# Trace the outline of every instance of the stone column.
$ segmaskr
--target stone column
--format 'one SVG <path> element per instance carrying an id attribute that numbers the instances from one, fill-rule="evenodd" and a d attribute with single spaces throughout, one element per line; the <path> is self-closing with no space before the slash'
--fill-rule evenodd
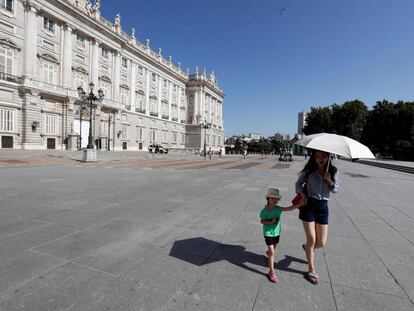
<path id="1" fill-rule="evenodd" d="M 134 106 L 135 108 L 136 96 L 136 75 L 137 67 L 135 63 L 131 61 L 131 73 L 130 92 L 130 102 L 131 110 L 134 111 L 135 111 Z"/>
<path id="2" fill-rule="evenodd" d="M 172 84 L 169 80 L 167 83 L 168 89 L 167 88 L 168 96 L 168 112 L 169 120 L 171 120 L 172 116 L 172 111 L 171 107 L 172 103 Z"/>
<path id="3" fill-rule="evenodd" d="M 120 89 L 119 91 L 120 81 L 120 68 L 121 56 L 119 52 L 117 51 L 115 51 L 114 56 L 113 75 L 113 98 L 115 101 L 119 101 Z"/>
<path id="4" fill-rule="evenodd" d="M 25 23 L 24 46 L 24 69 L 23 74 L 25 77 L 34 78 L 36 77 L 37 57 L 37 48 L 38 26 L 38 22 L 37 18 L 38 8 L 33 4 L 29 2 L 26 2 L 25 11 Z"/>
<path id="5" fill-rule="evenodd" d="M 159 98 L 157 98 L 158 104 L 157 102 L 158 106 L 158 111 L 157 111 L 160 118 L 162 110 L 161 102 L 162 96 L 162 81 L 161 76 L 158 76 L 158 93 L 157 97 Z"/>
<path id="6" fill-rule="evenodd" d="M 194 93 L 193 111 L 193 117 L 192 124 L 197 124 L 198 105 L 198 90 L 196 89 Z"/>
<path id="7" fill-rule="evenodd" d="M 73 28 L 69 25 L 65 25 L 64 28 L 64 40 L 63 53 L 62 70 L 63 68 L 62 85 L 65 87 L 71 87 L 72 85 L 72 32 Z"/>
<path id="8" fill-rule="evenodd" d="M 150 97 L 150 84 L 151 74 L 148 69 L 144 69 L 146 70 L 145 74 L 146 78 L 145 83 L 145 103 L 146 115 L 149 115 L 150 113 L 150 100 L 149 95 Z"/>
<path id="9" fill-rule="evenodd" d="M 91 42 L 92 44 L 92 51 L 91 70 L 90 68 L 91 76 L 91 83 L 92 81 L 97 89 L 99 88 L 99 82 L 98 78 L 99 74 L 99 42 L 95 40 Z"/>
<path id="10" fill-rule="evenodd" d="M 200 113 L 201 117 L 201 121 L 207 120 L 206 121 L 208 122 L 209 121 L 207 115 L 206 117 L 205 108 L 205 92 L 203 86 L 200 90 L 201 102 L 201 109 Z"/>

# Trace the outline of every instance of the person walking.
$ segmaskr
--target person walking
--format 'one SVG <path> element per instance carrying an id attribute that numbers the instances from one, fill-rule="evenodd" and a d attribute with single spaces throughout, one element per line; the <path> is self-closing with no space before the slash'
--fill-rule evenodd
<path id="1" fill-rule="evenodd" d="M 319 275 L 316 273 L 314 263 L 314 250 L 320 248 L 325 247 L 327 241 L 328 229 L 328 219 L 329 215 L 328 202 L 330 198 L 330 194 L 338 192 L 340 181 L 340 177 L 337 168 L 330 163 L 330 154 L 319 150 L 313 150 L 308 161 L 303 169 L 300 173 L 295 185 L 296 191 L 301 197 L 302 206 L 299 212 L 299 217 L 302 221 L 306 237 L 306 244 L 301 245 L 305 251 L 308 262 L 308 270 L 306 276 L 309 281 L 313 284 L 319 284 Z"/>
<path id="2" fill-rule="evenodd" d="M 278 281 L 278 278 L 274 270 L 274 262 L 277 244 L 279 243 L 281 228 L 281 223 L 280 219 L 282 211 L 284 212 L 293 210 L 299 207 L 299 205 L 294 205 L 287 207 L 281 207 L 277 205 L 281 197 L 278 189 L 273 188 L 269 188 L 266 195 L 265 195 L 267 203 L 260 213 L 260 221 L 263 226 L 263 233 L 267 249 L 266 253 L 268 257 L 268 264 L 269 270 L 268 277 L 269 281 L 274 283 Z"/>

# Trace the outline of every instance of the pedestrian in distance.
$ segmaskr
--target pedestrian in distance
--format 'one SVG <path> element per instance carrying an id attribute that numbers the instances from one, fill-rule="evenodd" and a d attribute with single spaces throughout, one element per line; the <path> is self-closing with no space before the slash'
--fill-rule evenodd
<path id="1" fill-rule="evenodd" d="M 314 250 L 325 247 L 327 241 L 328 231 L 328 219 L 329 215 L 328 202 L 330 198 L 330 194 L 338 192 L 340 181 L 340 177 L 337 168 L 330 163 L 330 154 L 326 152 L 317 150 L 312 150 L 310 157 L 304 168 L 300 173 L 295 185 L 296 193 L 300 194 L 302 207 L 300 208 L 299 217 L 302 221 L 306 237 L 306 244 L 301 245 L 306 253 L 308 264 L 307 279 L 313 284 L 319 284 L 319 277 L 315 270 L 314 261 Z"/>
<path id="2" fill-rule="evenodd" d="M 222 158 L 222 148 L 220 148 L 219 153 L 219 158 Z"/>
<path id="3" fill-rule="evenodd" d="M 279 243 L 281 230 L 281 213 L 286 211 L 290 211 L 296 209 L 301 205 L 292 205 L 288 207 L 282 207 L 278 206 L 278 202 L 280 201 L 281 197 L 278 189 L 273 188 L 269 188 L 266 195 L 265 195 L 267 203 L 260 213 L 260 221 L 263 226 L 263 233 L 267 249 L 266 253 L 268 258 L 268 265 L 269 269 L 268 276 L 269 281 L 274 283 L 278 281 L 278 278 L 274 270 L 274 262 L 276 251 L 277 244 Z"/>
<path id="4" fill-rule="evenodd" d="M 306 161 L 308 157 L 308 152 L 305 150 L 304 154 L 305 160 Z"/>

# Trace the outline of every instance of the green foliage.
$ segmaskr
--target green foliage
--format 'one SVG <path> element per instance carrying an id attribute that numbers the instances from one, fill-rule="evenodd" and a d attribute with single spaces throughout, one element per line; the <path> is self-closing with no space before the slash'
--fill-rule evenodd
<path id="1" fill-rule="evenodd" d="M 303 132 L 307 135 L 318 133 L 334 133 L 347 136 L 357 140 L 360 139 L 362 130 L 366 123 L 366 118 L 368 110 L 365 104 L 361 101 L 357 100 L 348 101 L 341 105 L 334 104 L 329 107 L 325 107 L 311 108 L 311 112 L 306 116 L 306 125 Z"/>
<path id="2" fill-rule="evenodd" d="M 331 124 L 332 122 L 332 111 L 330 107 L 320 107 L 316 108 L 312 107 L 310 112 L 306 115 L 306 125 L 303 131 L 307 135 L 318 133 L 324 133 L 333 132 Z"/>
<path id="3" fill-rule="evenodd" d="M 399 101 L 395 104 L 386 100 L 378 101 L 372 110 L 368 111 L 367 107 L 362 101 L 356 100 L 348 101 L 341 105 L 335 104 L 328 107 L 324 107 L 312 108 L 306 119 L 307 123 L 303 131 L 307 135 L 324 132 L 329 133 L 334 133 L 350 137 L 367 145 L 374 153 L 378 153 L 382 156 L 391 156 L 397 159 L 414 160 L 414 102 L 407 102 Z"/>
<path id="4" fill-rule="evenodd" d="M 397 159 L 413 160 L 414 154 L 414 102 L 406 102 L 400 101 L 395 104 L 384 100 L 378 102 L 368 114 L 367 119 L 367 123 L 363 131 L 362 142 L 368 145 L 375 153 L 379 153 L 383 156 L 391 156 Z"/>

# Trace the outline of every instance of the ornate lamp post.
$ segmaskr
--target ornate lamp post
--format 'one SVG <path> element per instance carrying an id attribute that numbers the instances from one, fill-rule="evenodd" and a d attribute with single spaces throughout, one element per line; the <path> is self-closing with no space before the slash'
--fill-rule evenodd
<path id="1" fill-rule="evenodd" d="M 203 152 L 205 160 L 206 158 L 206 130 L 210 128 L 212 124 L 213 123 L 210 123 L 205 120 L 201 123 L 200 122 L 200 127 L 204 129 L 204 147 Z"/>
<path id="2" fill-rule="evenodd" d="M 92 132 L 92 115 L 95 101 L 101 102 L 103 100 L 104 96 L 103 92 L 100 88 L 98 91 L 98 96 L 95 95 L 93 91 L 94 89 L 94 85 L 92 81 L 89 85 L 90 90 L 89 94 L 86 93 L 80 85 L 77 89 L 79 97 L 83 100 L 88 102 L 90 106 L 90 113 L 88 143 L 87 148 L 84 152 L 84 160 L 85 162 L 92 161 L 96 161 L 96 150 L 94 150 Z"/>
<path id="3" fill-rule="evenodd" d="M 83 114 L 87 107 L 82 103 L 80 106 L 79 111 L 80 125 L 79 142 L 79 148 L 77 149 L 81 150 L 82 148 L 82 124 Z"/>

